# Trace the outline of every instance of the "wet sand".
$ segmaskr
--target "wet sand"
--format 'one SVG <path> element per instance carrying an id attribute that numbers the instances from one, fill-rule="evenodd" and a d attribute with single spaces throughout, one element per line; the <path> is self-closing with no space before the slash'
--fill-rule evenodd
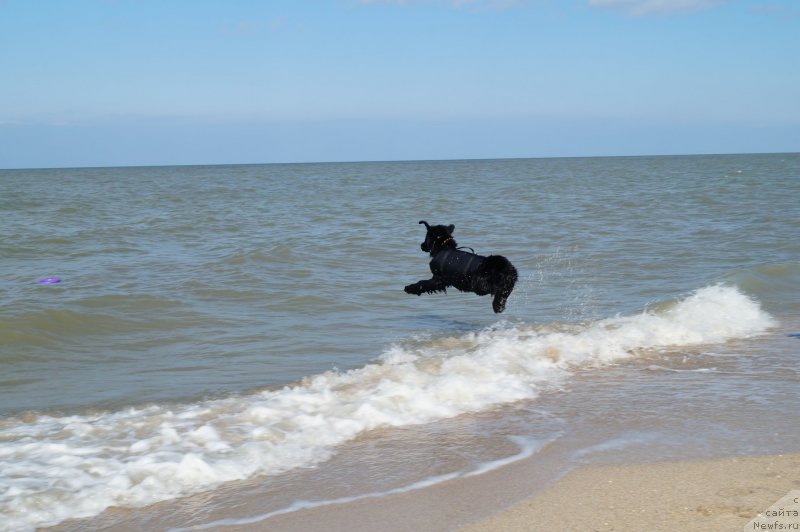
<path id="1" fill-rule="evenodd" d="M 398 495 L 294 512 L 254 523 L 226 526 L 224 530 L 287 531 L 291 530 L 364 531 L 372 530 L 395 531 L 407 530 L 426 531 L 460 530 L 466 532 L 573 530 L 622 531 L 637 530 L 660 531 L 721 531 L 762 530 L 751 521 L 761 514 L 764 523 L 783 522 L 787 529 L 800 528 L 800 518 L 790 516 L 791 501 L 781 503 L 786 515 L 776 517 L 767 510 L 793 491 L 792 496 L 800 496 L 800 454 L 648 464 L 580 467 L 524 500 L 509 507 L 503 505 L 514 498 L 514 491 L 526 487 L 525 477 L 532 471 L 513 466 L 479 477 L 455 481 Z"/>

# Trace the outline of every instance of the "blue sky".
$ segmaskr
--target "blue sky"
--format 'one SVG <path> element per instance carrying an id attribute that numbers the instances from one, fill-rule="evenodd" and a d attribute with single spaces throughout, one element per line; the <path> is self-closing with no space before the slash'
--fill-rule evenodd
<path id="1" fill-rule="evenodd" d="M 757 2 L 744 0 L 274 0 L 0 0 L 0 168 L 573 156 L 800 151 L 800 2 L 795 0 Z"/>

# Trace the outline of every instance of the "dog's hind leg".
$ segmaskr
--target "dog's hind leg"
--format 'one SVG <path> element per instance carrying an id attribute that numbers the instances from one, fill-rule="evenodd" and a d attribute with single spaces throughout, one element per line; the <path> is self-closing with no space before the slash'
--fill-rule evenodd
<path id="1" fill-rule="evenodd" d="M 516 275 L 512 277 L 505 279 L 501 287 L 494 295 L 492 305 L 495 313 L 501 313 L 505 310 L 506 302 L 514 287 L 516 280 Z M 516 274 L 515 270 L 513 274 Z"/>
<path id="2" fill-rule="evenodd" d="M 506 304 L 508 296 L 510 295 L 510 291 L 502 293 L 499 293 L 494 296 L 492 304 L 493 310 L 496 313 L 502 313 L 505 309 Z"/>
<path id="3" fill-rule="evenodd" d="M 435 277 L 428 280 L 422 280 L 416 283 L 407 286 L 403 289 L 407 294 L 420 295 L 423 293 L 446 292 L 446 285 L 444 281 Z"/>
<path id="4" fill-rule="evenodd" d="M 502 313 L 505 309 L 506 303 L 516 283 L 518 276 L 517 271 L 511 263 L 503 257 L 494 256 L 490 257 L 496 264 L 491 273 L 493 288 L 493 301 L 492 305 L 495 313 Z"/>

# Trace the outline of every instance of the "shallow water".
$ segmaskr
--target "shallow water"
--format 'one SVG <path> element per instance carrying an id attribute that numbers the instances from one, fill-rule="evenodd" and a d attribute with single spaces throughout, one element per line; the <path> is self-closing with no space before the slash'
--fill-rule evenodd
<path id="1" fill-rule="evenodd" d="M 0 171 L 0 298 L 0 359 L 4 367 L 0 390 L 0 513 L 14 530 L 94 515 L 109 506 L 134 507 L 202 492 L 203 511 L 189 497 L 157 511 L 159 527 L 193 526 L 237 513 L 226 493 L 252 493 L 261 515 L 294 507 L 302 500 L 330 501 L 386 492 L 481 470 L 514 457 L 560 447 L 564 464 L 636 454 L 651 458 L 775 452 L 796 448 L 798 419 L 791 397 L 796 396 L 799 317 L 800 154 L 762 155 Z M 458 244 L 509 257 L 521 274 L 505 314 L 492 315 L 490 300 L 452 290 L 446 295 L 408 297 L 401 288 L 428 275 L 418 220 L 455 224 Z M 102 516 L 118 527 L 144 517 L 122 511 Z M 37 285 L 38 278 L 61 277 L 59 284 Z"/>

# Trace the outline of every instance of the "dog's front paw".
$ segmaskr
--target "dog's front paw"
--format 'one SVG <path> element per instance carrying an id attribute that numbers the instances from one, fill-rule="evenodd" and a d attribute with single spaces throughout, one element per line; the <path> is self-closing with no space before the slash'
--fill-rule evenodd
<path id="1" fill-rule="evenodd" d="M 417 282 L 414 284 L 408 285 L 404 287 L 404 291 L 409 294 L 416 295 L 421 295 L 421 291 Z"/>

